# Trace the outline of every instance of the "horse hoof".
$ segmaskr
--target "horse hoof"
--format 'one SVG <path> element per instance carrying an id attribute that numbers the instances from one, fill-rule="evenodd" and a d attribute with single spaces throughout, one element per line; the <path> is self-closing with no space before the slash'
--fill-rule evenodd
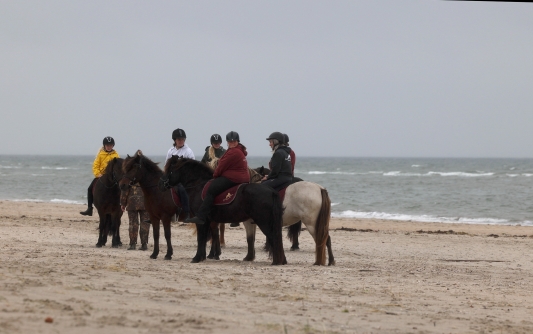
<path id="1" fill-rule="evenodd" d="M 192 263 L 199 263 L 206 259 L 204 259 L 196 258 L 196 257 L 192 259 L 191 262 Z"/>
<path id="2" fill-rule="evenodd" d="M 214 259 L 216 260 L 220 260 L 219 256 L 215 256 Z"/>
<path id="3" fill-rule="evenodd" d="M 252 257 L 248 257 L 248 256 L 244 258 L 243 261 L 254 261 L 254 258 Z"/>
<path id="4" fill-rule="evenodd" d="M 153 255 L 153 254 L 149 257 L 152 259 L 157 259 L 157 255 Z"/>
<path id="5" fill-rule="evenodd" d="M 331 261 L 328 265 L 329 266 L 334 266 L 336 264 L 335 261 Z"/>
<path id="6" fill-rule="evenodd" d="M 208 259 L 214 259 L 214 256 L 212 255 L 207 256 Z"/>
<path id="7" fill-rule="evenodd" d="M 101 248 L 103 245 L 98 243 L 96 245 L 97 248 Z"/>
<path id="8" fill-rule="evenodd" d="M 119 245 L 112 245 L 112 248 L 119 248 Z"/>
<path id="9" fill-rule="evenodd" d="M 297 247 L 292 247 L 291 246 L 290 251 L 299 251 L 300 250 L 299 247 L 295 246 Z"/>
<path id="10" fill-rule="evenodd" d="M 166 260 L 170 260 L 173 258 L 170 256 L 165 256 L 164 260 L 165 259 Z"/>

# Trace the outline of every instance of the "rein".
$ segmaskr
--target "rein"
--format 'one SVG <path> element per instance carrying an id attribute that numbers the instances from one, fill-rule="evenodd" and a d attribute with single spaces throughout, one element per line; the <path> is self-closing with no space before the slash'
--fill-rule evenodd
<path id="1" fill-rule="evenodd" d="M 113 182 L 111 186 L 109 186 L 101 180 L 102 178 L 103 177 L 98 178 L 98 182 L 101 182 L 104 186 L 106 189 L 110 189 L 116 186 L 118 186 L 118 181 L 116 178 L 115 172 L 114 169 L 114 162 L 113 160 L 113 165 L 111 169 L 112 169 L 112 177 L 111 181 Z"/>

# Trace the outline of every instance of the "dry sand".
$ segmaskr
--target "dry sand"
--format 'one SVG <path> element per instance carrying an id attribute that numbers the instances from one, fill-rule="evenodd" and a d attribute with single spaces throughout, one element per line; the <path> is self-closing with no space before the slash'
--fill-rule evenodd
<path id="1" fill-rule="evenodd" d="M 197 264 L 189 263 L 196 250 L 196 240 L 190 229 L 177 223 L 172 225 L 174 257 L 171 261 L 162 260 L 167 249 L 163 240 L 158 260 L 149 259 L 153 243 L 151 238 L 148 252 L 127 250 L 128 236 L 126 215 L 122 218 L 121 236 L 124 247 L 116 249 L 109 247 L 95 248 L 97 237 L 97 217 L 83 217 L 78 213 L 84 206 L 0 201 L 0 333 L 374 333 L 533 333 L 533 227 L 421 223 L 349 219 L 333 219 L 331 223 L 333 248 L 337 265 L 332 267 L 314 267 L 314 244 L 306 231 L 302 231 L 299 252 L 288 252 L 289 242 L 284 240 L 288 266 L 273 266 L 260 249 L 265 238 L 258 234 L 256 262 L 246 263 L 241 261 L 247 252 L 244 228 L 226 228 L 226 245 L 220 261 L 210 260 Z"/>

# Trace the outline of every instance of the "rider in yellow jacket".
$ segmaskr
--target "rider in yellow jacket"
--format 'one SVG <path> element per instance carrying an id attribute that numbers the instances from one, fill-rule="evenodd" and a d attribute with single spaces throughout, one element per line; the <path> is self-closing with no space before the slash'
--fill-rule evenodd
<path id="1" fill-rule="evenodd" d="M 99 151 L 93 163 L 92 170 L 95 177 L 87 190 L 88 206 L 87 210 L 79 213 L 85 215 L 92 216 L 93 210 L 93 192 L 92 192 L 95 182 L 103 175 L 108 164 L 113 158 L 119 158 L 119 155 L 114 149 L 115 142 L 113 138 L 108 136 L 104 138 L 103 143 L 103 147 Z"/>

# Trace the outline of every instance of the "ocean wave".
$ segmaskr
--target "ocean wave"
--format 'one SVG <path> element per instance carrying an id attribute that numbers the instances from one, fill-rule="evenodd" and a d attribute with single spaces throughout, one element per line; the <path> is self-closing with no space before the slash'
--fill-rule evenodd
<path id="1" fill-rule="evenodd" d="M 18 166 L 4 166 L 0 165 L 0 169 L 19 169 L 22 167 Z"/>
<path id="2" fill-rule="evenodd" d="M 325 174 L 342 175 L 361 175 L 365 173 L 346 172 L 342 172 L 338 171 L 332 172 L 314 171 L 310 171 L 306 173 L 310 175 L 321 175 Z"/>
<path id="3" fill-rule="evenodd" d="M 331 206 L 335 206 L 340 204 L 342 203 L 331 203 Z"/>
<path id="4" fill-rule="evenodd" d="M 493 176 L 494 174 L 495 173 L 489 172 L 488 173 L 482 172 L 473 173 L 469 172 L 435 172 L 431 171 L 426 174 L 431 175 L 450 176 L 469 177 L 480 177 Z"/>
<path id="5" fill-rule="evenodd" d="M 8 201 L 19 202 L 44 202 L 44 200 L 36 199 L 12 199 Z"/>
<path id="6" fill-rule="evenodd" d="M 337 218 L 350 218 L 373 219 L 408 221 L 443 223 L 455 223 L 474 224 L 497 225 L 510 225 L 533 226 L 533 222 L 530 221 L 514 222 L 504 219 L 490 218 L 478 218 L 456 217 L 442 217 L 430 215 L 417 215 L 397 214 L 393 214 L 381 212 L 361 212 L 349 210 L 333 213 L 330 216 Z"/>

